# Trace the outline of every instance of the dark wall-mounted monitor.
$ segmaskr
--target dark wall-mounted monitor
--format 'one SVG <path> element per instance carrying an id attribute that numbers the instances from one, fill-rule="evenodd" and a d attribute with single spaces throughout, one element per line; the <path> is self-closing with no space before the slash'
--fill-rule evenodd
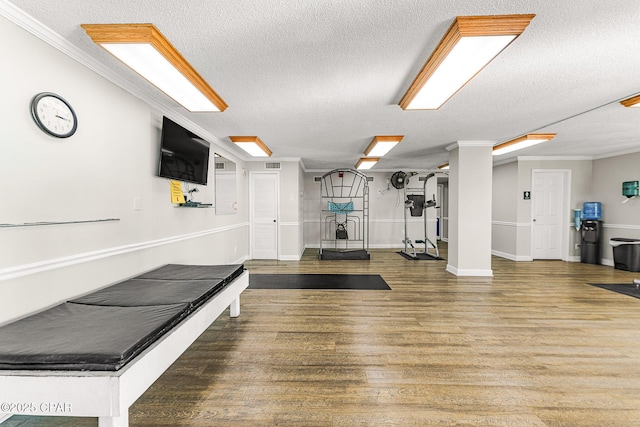
<path id="1" fill-rule="evenodd" d="M 163 122 L 158 171 L 158 176 L 181 181 L 199 184 L 206 185 L 208 176 L 209 152 L 210 148 L 209 143 L 197 135 L 174 122 L 166 117 L 163 117 Z"/>

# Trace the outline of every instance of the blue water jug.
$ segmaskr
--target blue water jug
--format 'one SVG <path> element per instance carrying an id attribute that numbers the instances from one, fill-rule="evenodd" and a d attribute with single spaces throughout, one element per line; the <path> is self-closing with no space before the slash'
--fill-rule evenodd
<path id="1" fill-rule="evenodd" d="M 583 219 L 588 220 L 600 220 L 602 217 L 602 208 L 600 202 L 585 202 L 583 205 Z"/>

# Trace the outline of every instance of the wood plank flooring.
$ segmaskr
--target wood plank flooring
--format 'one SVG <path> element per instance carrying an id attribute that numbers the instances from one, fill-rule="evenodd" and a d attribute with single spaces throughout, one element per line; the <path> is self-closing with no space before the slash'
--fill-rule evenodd
<path id="1" fill-rule="evenodd" d="M 460 278 L 445 272 L 446 261 L 409 261 L 391 250 L 371 250 L 371 261 L 318 261 L 317 250 L 307 250 L 301 262 L 251 261 L 244 264 L 253 273 L 338 273 L 381 274 L 393 290 L 389 291 L 299 290 L 247 290 L 242 297 L 240 318 L 230 319 L 225 312 L 131 408 L 131 426 L 424 426 L 432 425 L 499 426 L 640 426 L 640 300 L 590 286 L 588 282 L 625 283 L 640 275 L 607 267 L 557 261 L 514 262 L 493 257 L 493 278 Z M 1 426 L 96 426 L 94 419 L 13 417 Z M 447 257 L 445 244 L 441 256 Z"/>

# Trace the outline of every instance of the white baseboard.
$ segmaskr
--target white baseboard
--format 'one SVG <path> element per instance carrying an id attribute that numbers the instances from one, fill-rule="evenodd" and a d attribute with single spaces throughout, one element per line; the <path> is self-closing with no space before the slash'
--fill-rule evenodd
<path id="1" fill-rule="evenodd" d="M 493 273 L 491 269 L 459 269 L 447 263 L 446 271 L 457 276 L 464 276 L 487 277 L 492 277 Z"/>
<path id="2" fill-rule="evenodd" d="M 506 253 L 499 251 L 493 250 L 491 251 L 492 255 L 518 262 L 525 261 L 533 261 L 532 257 L 529 256 L 517 255 Z"/>
<path id="3" fill-rule="evenodd" d="M 602 259 L 601 262 L 602 266 L 603 265 L 614 267 L 615 265 L 614 260 L 608 259 Z"/>

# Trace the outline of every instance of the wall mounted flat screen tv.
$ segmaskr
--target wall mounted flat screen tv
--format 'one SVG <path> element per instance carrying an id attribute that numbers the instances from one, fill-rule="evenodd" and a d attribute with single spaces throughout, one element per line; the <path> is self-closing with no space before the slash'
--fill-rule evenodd
<path id="1" fill-rule="evenodd" d="M 210 144 L 197 135 L 174 122 L 166 117 L 163 117 L 162 133 L 158 173 L 159 177 L 162 177 L 187 182 L 205 185 L 207 184 Z"/>

